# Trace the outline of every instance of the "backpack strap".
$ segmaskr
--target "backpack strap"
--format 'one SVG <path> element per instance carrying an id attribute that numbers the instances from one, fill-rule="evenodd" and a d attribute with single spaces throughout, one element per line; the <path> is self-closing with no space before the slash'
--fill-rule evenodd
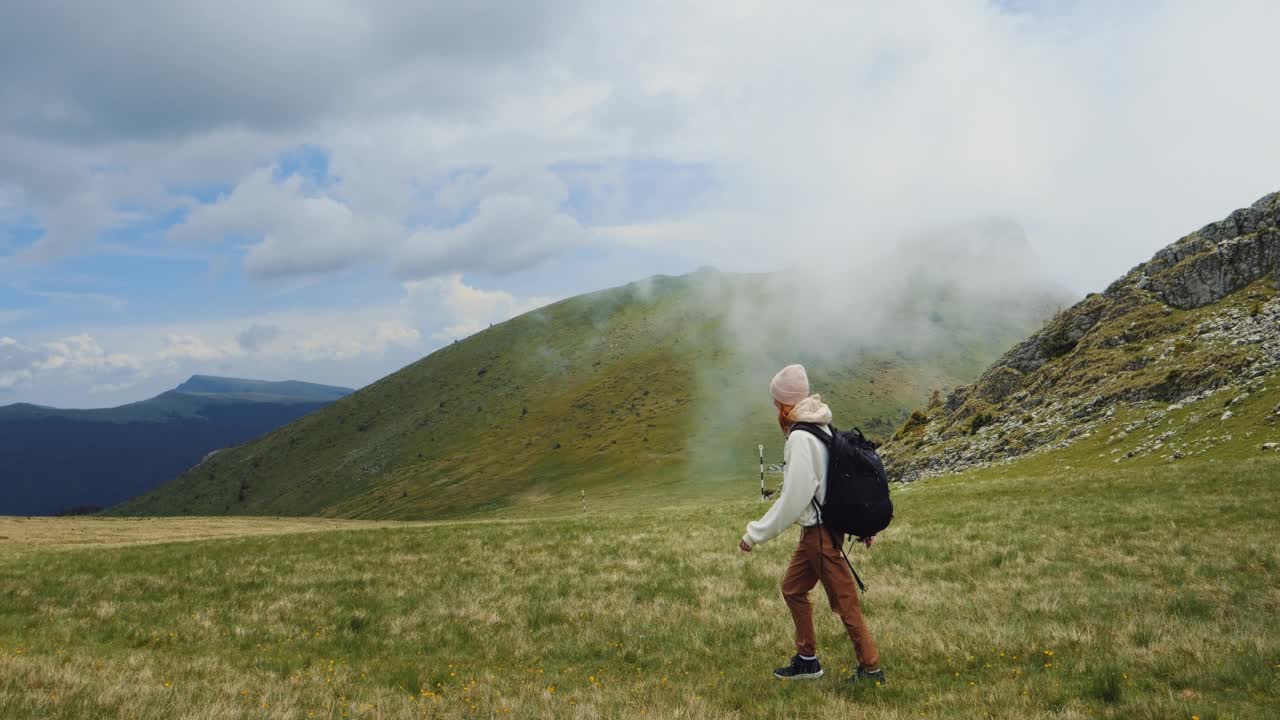
<path id="1" fill-rule="evenodd" d="M 834 426 L 826 426 L 830 429 L 831 434 L 822 431 L 821 426 L 814 423 L 803 422 L 799 422 L 792 425 L 791 431 L 802 430 L 809 433 L 814 436 L 825 445 L 829 446 L 833 436 L 836 431 Z"/>

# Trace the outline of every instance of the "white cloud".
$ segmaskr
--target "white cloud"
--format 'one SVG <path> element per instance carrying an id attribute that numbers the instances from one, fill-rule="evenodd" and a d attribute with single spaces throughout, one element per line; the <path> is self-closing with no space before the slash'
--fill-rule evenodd
<path id="1" fill-rule="evenodd" d="M 45 354 L 34 349 L 23 345 L 11 337 L 0 337 L 0 388 L 10 388 L 20 383 L 29 382 L 35 371 L 44 360 Z"/>
<path id="2" fill-rule="evenodd" d="M 259 323 L 253 323 L 235 337 L 237 344 L 247 352 L 256 352 L 278 338 L 282 331 L 279 326 Z"/>
<path id="3" fill-rule="evenodd" d="M 195 367 L 215 368 L 228 362 L 249 367 L 267 366 L 280 368 L 309 363 L 339 363 L 359 358 L 379 357 L 394 349 L 421 350 L 421 333 L 407 323 L 398 305 L 382 305 L 355 309 L 323 312 L 289 311 L 263 313 L 248 318 L 248 329 L 243 319 L 209 321 L 188 325 L 182 328 L 146 326 L 121 329 L 110 334 L 125 347 L 137 348 L 137 354 L 165 364 L 171 373 L 180 373 Z"/>
<path id="4" fill-rule="evenodd" d="M 1093 289 L 1179 235 L 1277 188 L 1274 177 L 1246 158 L 1258 153 L 1280 160 L 1280 148 L 1266 128 L 1280 119 L 1280 98 L 1257 96 L 1266 33 L 1258 23 L 1277 16 L 1276 5 L 1240 2 L 1228 8 L 1192 3 L 1160 3 L 1147 9 L 1079 3 L 1071 15 L 1047 18 L 1010 16 L 981 3 L 900 3 L 817 13 L 809 7 L 742 5 L 736 13 L 712 5 L 659 33 L 664 17 L 618 19 L 641 23 L 629 39 L 653 39 L 658 45 L 648 52 L 626 45 L 618 52 L 634 64 L 638 78 L 624 93 L 663 105 L 666 90 L 694 100 L 680 105 L 682 124 L 656 141 L 668 153 L 708 159 L 727 183 L 715 211 L 738 220 L 682 239 L 692 255 L 733 266 L 782 267 L 798 242 L 827 261 L 857 259 L 871 236 L 879 241 L 896 230 L 978 216 L 1011 215 L 1026 224 L 1055 271 Z M 692 61 L 679 85 L 664 79 L 673 59 Z M 711 33 L 728 40 L 709 45 L 698 41 Z"/>
<path id="5" fill-rule="evenodd" d="M 345 374 L 350 382 L 352 366 L 379 360 L 394 351 L 408 358 L 421 351 L 421 333 L 388 313 L 401 313 L 397 306 L 316 315 L 312 313 L 276 313 L 264 315 L 251 327 L 278 327 L 278 337 L 251 350 L 241 346 L 238 320 L 192 324 L 184 327 L 142 326 L 107 328 L 89 333 L 26 344 L 9 337 L 0 337 L 0 387 L 18 391 L 20 398 L 58 405 L 80 406 L 86 402 L 85 394 L 104 396 L 100 404 L 114 404 L 167 390 L 192 374 L 237 372 L 251 377 L 334 380 L 334 376 Z M 368 371 L 366 382 L 398 366 Z"/>
<path id="6" fill-rule="evenodd" d="M 92 393 L 104 387 L 129 387 L 147 376 L 141 361 L 125 353 L 107 351 L 91 335 L 83 334 L 62 338 L 43 343 L 36 347 L 29 347 L 10 337 L 0 337 L 0 387 L 10 388 L 46 380 L 59 383 L 84 385 Z"/>
<path id="7" fill-rule="evenodd" d="M 19 400 L 66 406 L 84 405 L 87 395 L 96 395 L 95 403 L 105 405 L 134 400 L 172 388 L 192 374 L 216 374 L 269 379 L 298 379 L 358 387 L 413 362 L 441 343 L 457 339 L 551 302 L 547 297 L 519 297 L 506 291 L 477 289 L 455 274 L 404 283 L 400 301 L 347 310 L 263 312 L 249 317 L 172 325 L 143 324 L 96 329 L 77 335 L 24 343 L 10 337 L 0 337 L 0 387 L 16 391 Z"/>
<path id="8" fill-rule="evenodd" d="M 446 342 L 466 337 L 494 324 L 549 304 L 554 299 L 545 297 L 518 298 L 502 290 L 483 290 L 467 285 L 459 273 L 404 283 L 407 296 L 403 302 L 414 313 L 428 318 L 425 323 L 440 328 L 431 335 L 432 339 Z"/>
<path id="9" fill-rule="evenodd" d="M 273 180 L 272 168 L 261 168 L 250 174 L 230 194 L 213 203 L 196 206 L 184 222 L 170 230 L 169 236 L 177 240 L 222 240 L 229 237 L 240 237 L 253 241 L 245 260 L 245 269 L 250 275 L 261 278 L 325 273 L 341 269 L 380 256 L 399 231 L 395 223 L 380 217 L 359 216 L 345 203 L 326 192 L 305 188 L 302 176 L 293 175 L 279 182 Z"/>
<path id="10" fill-rule="evenodd" d="M 172 334 L 163 335 L 164 345 L 155 355 L 158 360 L 167 361 L 174 367 L 186 361 L 196 361 L 200 362 L 220 360 L 238 353 L 238 347 L 215 347 L 202 338 L 188 334 Z"/>
<path id="11" fill-rule="evenodd" d="M 339 363 L 368 355 L 381 355 L 394 348 L 415 349 L 420 347 L 421 333 L 397 319 L 389 320 L 378 320 L 362 327 L 341 326 L 328 329 L 313 328 L 291 340 L 282 352 L 287 357 L 295 357 L 307 362 L 333 361 Z"/>
<path id="12" fill-rule="evenodd" d="M 0 33 L 0 122 L 26 130 L 101 139 L 173 136 L 233 125 L 268 131 L 307 127 L 315 118 L 347 108 L 425 102 L 448 114 L 464 113 L 485 101 L 487 89 L 512 82 L 500 70 L 521 64 L 558 41 L 574 16 L 573 3 L 548 1 L 534 5 L 483 1 L 465 3 L 361 2 L 354 0 L 287 0 L 267 4 L 238 0 L 200 6 L 179 5 L 163 0 L 130 0 L 107 7 L 97 3 L 39 3 L 10 7 Z M 46 41 L 58 37 L 56 52 Z"/>
<path id="13" fill-rule="evenodd" d="M 47 343 L 43 346 L 49 352 L 39 369 L 44 370 L 57 370 L 80 371 L 92 373 L 105 371 L 110 372 L 119 370 L 134 371 L 139 369 L 139 362 L 129 355 L 106 350 L 88 333 L 64 338 Z"/>
<path id="14" fill-rule="evenodd" d="M 44 233 L 23 255 L 40 260 L 59 258 L 75 250 L 91 245 L 98 235 L 120 220 L 120 214 L 111 207 L 109 192 L 99 188 L 90 188 L 68 197 L 51 208 L 42 218 Z"/>
<path id="15" fill-rule="evenodd" d="M 194 212 L 185 235 L 231 231 L 255 238 L 244 269 L 257 278 L 329 272 L 389 254 L 400 277 L 457 271 L 510 272 L 579 246 L 586 236 L 554 197 L 477 181 L 474 217 L 459 227 L 414 229 L 424 203 L 446 209 L 453 187 L 424 200 L 425 189 L 465 169 L 656 157 L 713 166 L 718 182 L 698 218 L 657 218 L 659 223 L 688 222 L 691 233 L 668 245 L 694 261 L 765 269 L 782 262 L 795 240 L 839 254 L 867 235 L 993 215 L 1010 216 L 1027 226 L 1042 253 L 1079 288 L 1095 287 L 1186 231 L 1274 189 L 1280 98 L 1264 91 L 1270 38 L 1280 7 L 1258 0 L 1218 5 L 1172 1 L 1137 6 L 1089 2 L 1024 6 L 1020 13 L 986 2 L 794 5 L 748 2 L 599 7 L 568 2 L 514 10 L 509 4 L 444 7 L 331 1 L 299 7 L 207 8 L 198 15 L 149 2 L 73 24 L 61 10 L 29 8 L 11 18 L 0 94 L 32 101 L 7 104 L 13 113 L 44 112 L 34 125 L 15 116 L 0 144 L 0 184 L 15 185 L 51 232 L 38 248 L 48 257 L 83 246 L 113 221 L 117 200 L 156 195 L 168 182 L 241 179 L 230 199 Z M 327 147 L 339 191 L 271 185 L 267 171 L 250 171 L 281 151 L 308 142 Z M 30 45 L 30 38 L 56 29 L 83 39 L 55 57 Z M 130 43 L 113 42 L 126 27 L 153 27 Z M 124 88 L 136 102 L 120 101 L 118 77 L 151 78 Z M 286 28 L 290 42 L 266 41 L 263 27 Z M 97 145 L 66 141 L 67 134 L 100 139 Z M 130 108 L 159 108 L 144 118 Z"/>
<path id="16" fill-rule="evenodd" d="M 495 193 L 480 200 L 473 218 L 461 225 L 443 230 L 421 230 L 412 234 L 395 255 L 394 268 L 397 275 L 403 278 L 431 276 L 451 272 L 485 272 L 499 274 L 530 268 L 586 241 L 589 236 L 580 224 L 569 215 L 533 197 L 509 193 Z"/>
<path id="17" fill-rule="evenodd" d="M 507 273 L 529 268 L 587 241 L 589 233 L 561 207 L 569 196 L 564 183 L 547 169 L 501 166 L 459 176 L 434 192 L 423 208 L 448 215 L 463 213 L 467 217 L 450 227 L 415 229 L 390 217 L 357 212 L 341 196 L 346 186 L 316 188 L 298 174 L 277 181 L 273 168 L 260 168 L 247 175 L 231 193 L 212 203 L 196 205 L 184 222 L 169 230 L 169 237 L 181 241 L 238 239 L 251 242 L 243 265 L 247 273 L 258 280 L 329 273 L 377 259 L 389 258 L 397 277 L 419 278 L 453 272 Z"/>

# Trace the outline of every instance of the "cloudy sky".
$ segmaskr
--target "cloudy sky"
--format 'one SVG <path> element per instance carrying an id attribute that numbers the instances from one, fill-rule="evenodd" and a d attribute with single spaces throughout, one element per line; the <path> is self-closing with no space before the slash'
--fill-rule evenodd
<path id="1" fill-rule="evenodd" d="M 1280 6 L 1270 0 L 1214 2 L 935 1 L 931 2 L 464 2 L 295 0 L 176 3 L 168 0 L 11 3 L 0 26 L 0 401 L 100 407 L 150 396 L 197 372 L 360 386 L 486 325 L 559 298 L 659 273 L 683 273 L 707 263 L 729 270 L 764 270 L 866 258 L 864 250 L 918 227 L 992 217 L 1010 218 L 1024 226 L 1050 275 L 1079 293 L 1099 288 L 1176 237 L 1280 187 L 1280 93 L 1276 93 L 1274 45 Z"/>

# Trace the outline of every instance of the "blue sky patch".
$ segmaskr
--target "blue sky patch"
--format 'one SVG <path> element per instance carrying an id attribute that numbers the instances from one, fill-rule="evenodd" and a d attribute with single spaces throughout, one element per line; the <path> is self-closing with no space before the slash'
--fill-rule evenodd
<path id="1" fill-rule="evenodd" d="M 172 196 L 179 197 L 187 197 L 195 200 L 203 204 L 208 204 L 216 202 L 221 198 L 230 195 L 234 188 L 234 184 L 227 182 L 207 182 L 203 183 L 169 183 L 164 186 L 166 192 Z"/>
<path id="2" fill-rule="evenodd" d="M 274 178 L 277 183 L 295 175 L 303 178 L 307 187 L 320 189 L 331 186 L 337 179 L 329 175 L 330 162 L 328 151 L 318 145 L 305 144 L 287 151 L 278 156 L 274 168 Z"/>

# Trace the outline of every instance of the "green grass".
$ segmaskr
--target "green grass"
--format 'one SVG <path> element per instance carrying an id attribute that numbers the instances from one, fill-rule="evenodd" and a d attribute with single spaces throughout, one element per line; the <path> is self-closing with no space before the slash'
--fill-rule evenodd
<path id="1" fill-rule="evenodd" d="M 790 621 L 777 587 L 796 531 L 745 556 L 734 549 L 743 524 L 765 508 L 756 501 L 653 497 L 563 517 L 342 530 L 116 547 L 40 549 L 13 535 L 0 559 L 0 718 L 582 717 L 813 718 L 1269 718 L 1280 701 L 1280 596 L 1276 591 L 1280 560 L 1280 455 L 1229 462 L 1064 470 L 1050 461 L 927 481 L 894 491 L 899 517 L 872 550 L 852 554 L 870 587 L 863 604 L 891 680 L 887 687 L 850 693 L 837 682 L 853 654 L 835 616 L 818 613 L 819 646 L 831 676 L 813 684 L 783 684 L 768 673 L 791 654 Z M 146 529 L 148 522 L 104 519 L 91 521 Z"/>

